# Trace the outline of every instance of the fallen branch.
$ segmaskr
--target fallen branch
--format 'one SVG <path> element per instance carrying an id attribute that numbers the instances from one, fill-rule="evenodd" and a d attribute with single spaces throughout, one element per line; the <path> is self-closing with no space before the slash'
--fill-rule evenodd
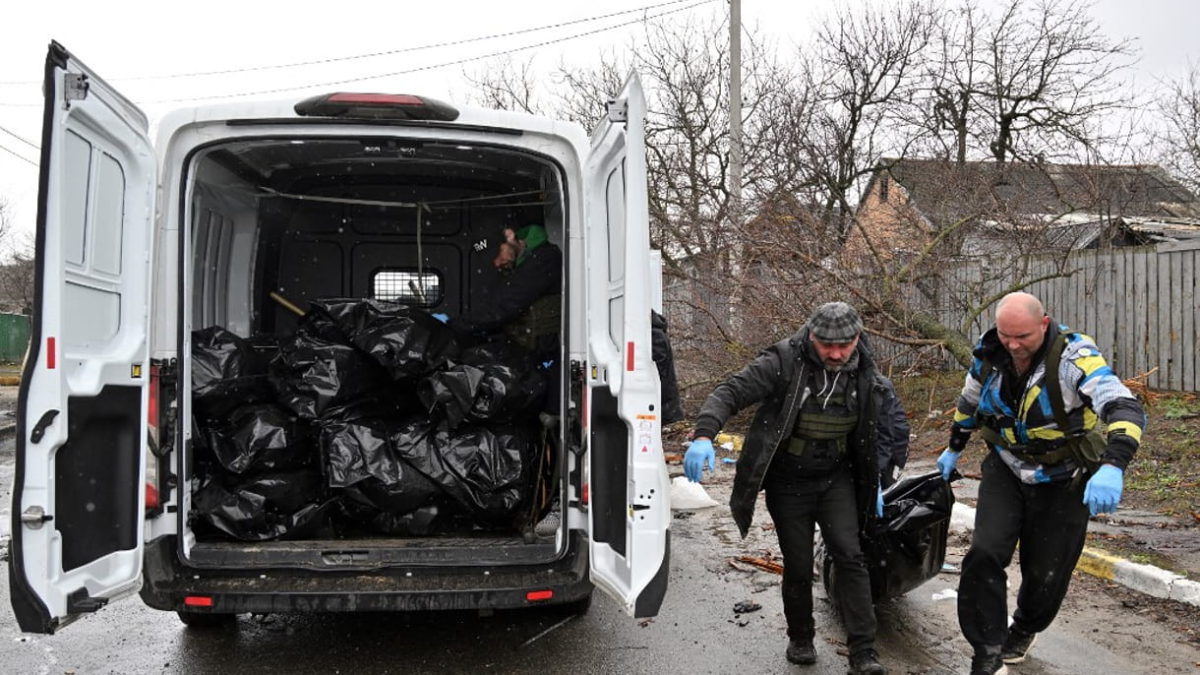
<path id="1" fill-rule="evenodd" d="M 769 559 L 749 556 L 739 556 L 736 561 L 748 564 L 760 569 L 776 574 L 782 575 L 784 570 L 784 566 Z"/>

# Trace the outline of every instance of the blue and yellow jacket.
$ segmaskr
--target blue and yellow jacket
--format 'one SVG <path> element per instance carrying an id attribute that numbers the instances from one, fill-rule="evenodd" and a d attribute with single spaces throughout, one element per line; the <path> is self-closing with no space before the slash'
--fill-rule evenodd
<path id="1" fill-rule="evenodd" d="M 974 359 L 958 399 L 951 439 L 951 450 L 962 451 L 971 432 L 983 425 L 990 428 L 1002 441 L 989 444 L 1024 483 L 1039 483 L 1068 478 L 1076 474 L 1080 468 L 1074 459 L 1044 464 L 1030 461 L 1031 453 L 1020 452 L 1025 448 L 1044 448 L 1062 444 L 1066 438 L 1092 432 L 1100 420 L 1106 424 L 1106 443 L 1101 460 L 1124 470 L 1138 448 L 1146 420 L 1142 405 L 1111 369 L 1093 340 L 1086 335 L 1058 326 L 1065 338 L 1058 371 L 1068 429 L 1060 429 L 1056 421 L 1045 380 L 1047 347 L 1042 348 L 1019 400 L 1006 400 L 1002 385 L 1004 376 L 1011 375 L 1011 360 L 993 328 L 981 338 L 974 351 Z M 1055 330 L 1047 330 L 1046 345 L 1052 345 Z"/>

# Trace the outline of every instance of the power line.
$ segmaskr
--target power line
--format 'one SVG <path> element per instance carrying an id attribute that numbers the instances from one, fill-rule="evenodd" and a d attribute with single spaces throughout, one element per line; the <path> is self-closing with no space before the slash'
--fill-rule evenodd
<path id="1" fill-rule="evenodd" d="M 525 46 L 457 60 L 405 70 L 325 82 L 255 91 L 205 96 L 149 101 L 142 104 L 153 104 L 174 103 L 234 98 L 279 93 L 360 82 L 415 73 L 482 60 L 542 47 L 577 39 L 685 11 L 710 3 L 716 0 L 701 0 L 691 5 L 631 21 Z"/>
<path id="2" fill-rule="evenodd" d="M 40 149 L 38 145 L 22 137 L 15 133 L 0 125 L 0 131 L 5 133 L 22 142 L 36 150 Z"/>
<path id="3" fill-rule="evenodd" d="M 477 42 L 486 41 L 555 29 L 578 24 L 592 22 L 619 16 L 647 11 L 663 7 L 688 2 L 692 0 L 671 0 L 657 4 L 552 24 L 500 33 L 412 47 L 361 54 L 289 63 L 210 71 L 202 71 L 174 74 L 105 78 L 111 81 L 146 81 L 189 78 L 286 69 L 343 62 L 462 45 Z M 40 81 L 0 81 L 0 85 L 21 85 L 36 84 Z"/>
<path id="4" fill-rule="evenodd" d="M 35 167 L 39 167 L 38 163 L 23 156 L 10 148 L 7 147 L 0 143 L 0 150 L 3 150 L 23 161 L 24 161 Z"/>

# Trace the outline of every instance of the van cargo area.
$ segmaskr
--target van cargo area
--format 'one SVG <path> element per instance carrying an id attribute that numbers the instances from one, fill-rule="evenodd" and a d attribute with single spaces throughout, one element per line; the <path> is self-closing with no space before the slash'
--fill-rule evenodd
<path id="1" fill-rule="evenodd" d="M 489 146 L 388 137 L 298 136 L 232 140 L 202 147 L 187 164 L 180 286 L 181 353 L 180 420 L 190 420 L 178 464 L 181 557 L 196 568 L 283 567 L 344 570 L 404 565 L 503 565 L 551 561 L 565 554 L 568 538 L 557 512 L 566 499 L 567 455 L 581 446 L 578 430 L 567 434 L 568 382 L 563 246 L 567 237 L 561 167 L 531 152 Z M 547 292 L 517 317 L 500 317 L 509 289 L 531 249 L 541 246 L 558 254 Z M 508 271 L 492 265 L 508 228 L 521 234 L 525 252 Z"/>

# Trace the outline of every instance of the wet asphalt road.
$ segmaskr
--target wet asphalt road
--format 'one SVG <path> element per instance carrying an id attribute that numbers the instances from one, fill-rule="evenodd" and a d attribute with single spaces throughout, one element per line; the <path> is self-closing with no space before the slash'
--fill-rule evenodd
<path id="1" fill-rule="evenodd" d="M 599 592 L 589 614 L 571 618 L 552 611 L 503 612 L 486 618 L 471 614 L 355 614 L 240 616 L 236 624 L 215 630 L 186 629 L 173 614 L 148 609 L 135 596 L 115 603 L 51 636 L 20 635 L 8 607 L 8 574 L 0 582 L 0 672 L 7 673 L 533 673 L 845 673 L 842 636 L 818 583 L 819 664 L 806 668 L 789 665 L 782 656 L 787 641 L 776 575 L 732 568 L 730 558 L 777 549 L 762 510 L 747 541 L 740 541 L 726 509 L 719 507 L 674 519 L 670 589 L 659 617 L 640 623 L 622 614 Z M 1077 578 L 1059 619 L 1016 673 L 1196 673 L 1200 652 L 1148 617 L 1130 612 L 1093 580 Z M 968 671 L 967 645 L 958 632 L 952 599 L 943 599 L 958 583 L 954 575 L 940 575 L 903 598 L 880 607 L 879 652 L 892 673 L 951 673 Z M 12 441 L 0 445 L 0 536 L 7 536 L 11 495 Z M 724 503 L 733 471 L 727 470 L 708 485 L 711 496 Z M 763 605 L 760 611 L 736 616 L 732 606 L 745 599 Z M 958 562 L 964 548 L 956 546 L 949 557 Z"/>

